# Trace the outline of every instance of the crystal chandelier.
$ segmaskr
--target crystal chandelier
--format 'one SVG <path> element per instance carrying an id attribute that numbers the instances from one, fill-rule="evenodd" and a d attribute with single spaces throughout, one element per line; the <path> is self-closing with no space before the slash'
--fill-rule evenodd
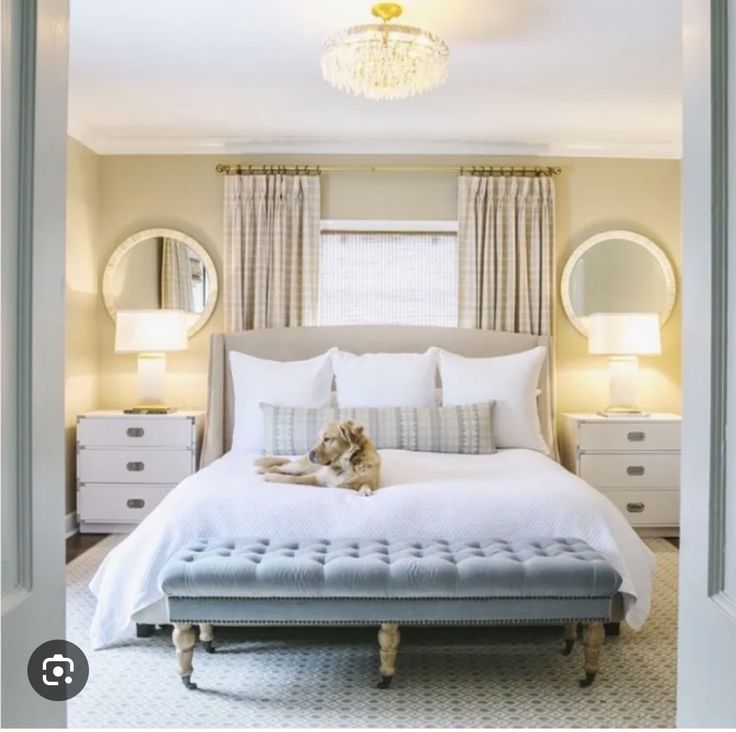
<path id="1" fill-rule="evenodd" d="M 327 40 L 322 59 L 323 78 L 332 86 L 343 91 L 372 99 L 398 99 L 420 94 L 440 85 L 446 80 L 449 50 L 445 42 L 436 35 L 416 27 L 390 24 L 390 21 L 400 16 L 404 9 L 396 3 L 378 3 L 372 9 L 372 14 L 384 21 L 379 24 L 370 24 L 351 27 Z"/>

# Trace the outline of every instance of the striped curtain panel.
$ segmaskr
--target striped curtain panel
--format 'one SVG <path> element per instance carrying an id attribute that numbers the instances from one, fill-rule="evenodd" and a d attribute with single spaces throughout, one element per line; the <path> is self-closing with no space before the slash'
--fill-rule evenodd
<path id="1" fill-rule="evenodd" d="M 551 336 L 554 302 L 555 200 L 554 182 L 550 176 L 522 177 L 469 175 L 459 177 L 458 290 L 458 319 L 460 327 L 476 328 Z"/>
<path id="2" fill-rule="evenodd" d="M 193 274 L 189 248 L 182 242 L 165 236 L 162 240 L 161 261 L 161 308 L 166 309 L 177 309 L 189 312 L 194 312 L 193 286 Z"/>
<path id="3" fill-rule="evenodd" d="M 226 331 L 235 331 L 274 327 L 291 327 L 315 324 L 317 308 L 317 280 L 320 228 L 320 176 L 307 175 L 269 174 L 225 176 L 225 250 L 224 257 L 225 277 L 224 298 Z"/>

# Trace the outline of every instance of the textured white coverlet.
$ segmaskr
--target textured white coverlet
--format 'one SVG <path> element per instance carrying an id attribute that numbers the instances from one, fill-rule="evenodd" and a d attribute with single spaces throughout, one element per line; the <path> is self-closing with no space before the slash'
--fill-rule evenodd
<path id="1" fill-rule="evenodd" d="M 642 626 L 650 610 L 654 556 L 608 499 L 540 452 L 516 449 L 500 451 L 493 455 L 455 455 L 388 450 L 382 451 L 381 488 L 368 498 L 348 490 L 267 483 L 253 471 L 253 454 L 232 451 L 181 483 L 103 562 L 89 586 L 98 599 L 89 635 L 95 649 L 119 639 L 131 625 L 131 615 L 164 597 L 157 580 L 164 563 L 187 541 L 200 536 L 306 538 L 357 538 L 474 540 L 483 538 L 568 537 L 581 538 L 607 558 L 622 575 L 627 621 L 635 630 Z"/>

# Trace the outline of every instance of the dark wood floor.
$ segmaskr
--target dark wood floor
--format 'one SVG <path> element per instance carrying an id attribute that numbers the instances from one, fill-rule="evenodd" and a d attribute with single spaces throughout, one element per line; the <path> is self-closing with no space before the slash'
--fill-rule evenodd
<path id="1" fill-rule="evenodd" d="M 68 563 L 106 537 L 108 534 L 82 534 L 78 533 L 66 539 L 66 563 Z"/>

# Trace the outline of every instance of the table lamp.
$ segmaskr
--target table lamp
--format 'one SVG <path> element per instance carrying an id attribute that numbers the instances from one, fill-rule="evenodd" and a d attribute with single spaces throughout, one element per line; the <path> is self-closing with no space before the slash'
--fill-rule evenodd
<path id="1" fill-rule="evenodd" d="M 138 375 L 139 405 L 123 411 L 129 413 L 165 413 L 175 411 L 173 407 L 164 405 L 164 393 L 166 365 L 165 352 L 186 350 L 187 346 L 188 313 L 180 310 L 163 309 L 159 310 L 123 310 L 116 312 L 115 351 L 123 353 L 138 353 Z"/>
<path id="2" fill-rule="evenodd" d="M 638 355 L 659 355 L 661 351 L 660 327 L 659 316 L 655 313 L 594 313 L 589 318 L 588 353 L 596 355 L 606 355 L 610 356 L 609 369 L 610 402 L 608 408 L 598 413 L 604 416 L 619 416 L 633 414 L 645 416 L 641 409 L 636 405 L 637 400 L 639 363 Z"/>

